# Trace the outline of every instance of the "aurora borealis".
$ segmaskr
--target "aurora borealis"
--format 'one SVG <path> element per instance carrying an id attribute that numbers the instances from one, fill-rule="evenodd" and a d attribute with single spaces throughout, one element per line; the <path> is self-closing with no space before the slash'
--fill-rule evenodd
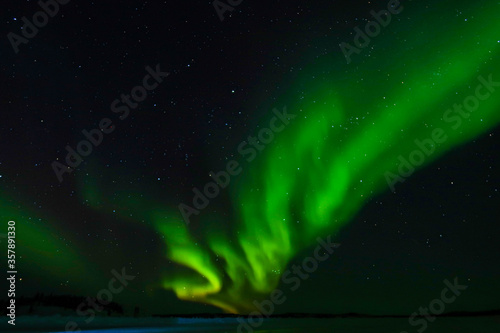
<path id="1" fill-rule="evenodd" d="M 500 108 L 500 5 L 493 1 L 467 2 L 402 2 L 403 10 L 347 63 L 339 43 L 353 43 L 356 30 L 372 19 L 370 12 L 387 8 L 387 1 L 305 5 L 295 0 L 289 4 L 275 4 L 268 10 L 244 3 L 221 23 L 210 5 L 204 15 L 186 7 L 166 15 L 177 28 L 164 28 L 156 3 L 134 17 L 141 22 L 130 30 L 126 20 L 117 20 L 116 27 L 105 31 L 104 4 L 92 24 L 76 19 L 85 42 L 79 47 L 67 17 L 48 27 L 18 55 L 12 54 L 2 61 L 2 69 L 11 80 L 2 99 L 10 113 L 1 128 L 6 140 L 2 145 L 0 192 L 2 221 L 16 220 L 19 226 L 20 271 L 24 273 L 25 294 L 44 292 L 90 294 L 107 280 L 110 269 L 128 268 L 137 278 L 117 300 L 132 305 L 140 304 L 146 313 L 223 312 L 245 314 L 255 310 L 253 301 L 266 299 L 273 290 L 282 286 L 282 274 L 290 265 L 311 254 L 319 238 L 330 236 L 343 246 L 311 276 L 278 312 L 363 312 L 380 314 L 410 311 L 436 282 L 457 275 L 472 279 L 468 294 L 461 297 L 456 309 L 492 309 L 500 286 L 487 284 L 500 276 L 500 271 L 491 265 L 498 257 L 498 247 L 490 235 L 497 231 L 494 208 L 498 201 L 496 170 Z M 83 129 L 96 128 L 99 119 L 116 116 L 109 112 L 109 103 L 120 93 L 141 82 L 145 65 L 159 62 L 171 75 L 125 120 L 116 123 L 116 130 L 60 185 L 49 164 L 64 155 L 64 146 L 78 143 Z M 177 207 L 182 203 L 191 205 L 194 187 L 202 189 L 212 179 L 209 173 L 225 170 L 229 160 L 237 161 L 242 170 L 187 225 Z M 247 160 L 238 145 L 268 126 L 275 109 L 288 114 L 289 122 L 267 144 L 252 143 L 256 157 Z M 72 19 L 92 7 L 67 5 L 64 9 Z M 443 189 L 445 178 L 464 174 L 450 183 L 462 184 L 463 190 Z M 401 175 L 402 161 L 419 161 L 407 174 Z M 377 227 L 360 236 L 367 220 Z M 127 35 L 134 43 L 125 45 L 115 34 Z M 404 300 L 398 299 L 403 287 L 413 288 Z M 492 174 L 493 180 L 479 184 L 477 178 Z M 87 47 L 97 55 L 75 55 Z M 476 160 L 459 160 L 485 150 Z M 431 249 L 428 235 L 440 235 Z M 60 41 L 49 43 L 49 33 L 56 34 Z M 211 33 L 202 24 L 210 19 Z M 377 249 L 363 246 L 378 241 Z M 464 243 L 474 254 L 469 259 Z M 23 110 L 20 116 L 12 114 L 18 108 Z"/>
<path id="2" fill-rule="evenodd" d="M 266 295 L 276 288 L 280 275 L 275 273 L 283 271 L 289 260 L 302 248 L 312 243 L 316 236 L 337 230 L 359 210 L 366 198 L 388 189 L 383 177 L 385 171 L 397 172 L 397 155 L 407 156 L 416 149 L 413 139 L 430 137 L 433 128 L 445 128 L 446 140 L 435 148 L 434 153 L 426 159 L 428 163 L 451 148 L 495 126 L 499 121 L 500 94 L 490 96 L 467 118 L 467 122 L 453 128 L 443 120 L 443 108 L 458 102 L 471 93 L 468 87 L 482 70 L 491 78 L 491 61 L 498 49 L 497 32 L 500 26 L 487 18 L 491 14 L 482 9 L 474 15 L 481 29 L 455 27 L 454 33 L 463 33 L 462 41 L 441 52 L 439 59 L 427 58 L 425 70 L 416 65 L 402 71 L 403 65 L 397 52 L 380 60 L 393 65 L 382 74 L 405 80 L 396 86 L 391 86 L 383 100 L 376 101 L 388 88 L 369 79 L 356 87 L 355 91 L 367 91 L 362 101 L 357 101 L 332 79 L 328 88 L 318 87 L 317 105 L 298 104 L 291 108 L 291 113 L 302 111 L 302 117 L 280 134 L 258 164 L 233 193 L 235 210 L 239 221 L 236 246 L 228 246 L 229 240 L 219 235 L 204 234 L 208 248 L 200 249 L 182 222 L 175 223 L 175 219 L 157 222 L 166 240 L 169 259 L 194 270 L 191 276 L 167 277 L 163 286 L 173 289 L 180 298 L 211 303 L 228 311 L 239 312 L 246 309 L 258 294 Z M 374 61 L 366 61 L 360 72 L 381 67 Z M 479 47 L 467 48 L 468 43 L 478 37 L 478 32 L 482 32 Z M 437 34 L 433 39 L 440 44 L 446 34 Z M 215 256 L 224 259 L 225 264 L 216 265 Z M 433 50 L 439 46 L 430 44 L 426 47 Z M 492 26 L 485 28 L 485 22 L 491 22 Z M 371 110 L 364 114 L 358 110 Z"/>

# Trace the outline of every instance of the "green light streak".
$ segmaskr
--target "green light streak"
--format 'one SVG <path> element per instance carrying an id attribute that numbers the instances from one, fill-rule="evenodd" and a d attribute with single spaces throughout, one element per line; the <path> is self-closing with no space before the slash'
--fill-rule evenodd
<path id="1" fill-rule="evenodd" d="M 229 312 L 245 313 L 254 309 L 252 301 L 266 297 L 280 283 L 280 273 L 298 252 L 313 244 L 315 237 L 337 231 L 358 212 L 366 200 L 389 188 L 383 175 L 389 171 L 397 174 L 398 155 L 407 156 L 417 148 L 413 140 L 429 138 L 434 128 L 442 128 L 448 137 L 422 165 L 427 165 L 453 147 L 468 141 L 500 123 L 500 91 L 493 94 L 454 131 L 442 118 L 445 111 L 475 92 L 478 74 L 487 77 L 492 72 L 494 80 L 500 81 L 500 67 L 498 58 L 500 23 L 497 19 L 499 6 L 492 1 L 488 5 L 470 4 L 467 15 L 475 19 L 465 22 L 462 17 L 442 14 L 449 4 L 437 4 L 431 14 L 409 2 L 401 15 L 414 15 L 410 18 L 392 22 L 377 38 L 376 44 L 382 46 L 374 49 L 368 57 L 359 56 L 349 65 L 336 63 L 346 71 L 347 76 L 311 81 L 306 73 L 290 91 L 305 91 L 305 100 L 293 102 L 294 96 L 284 96 L 289 112 L 298 116 L 243 173 L 238 187 L 231 188 L 234 209 L 237 213 L 232 224 L 236 226 L 234 236 L 219 232 L 217 227 L 207 228 L 201 239 L 191 236 L 187 228 L 177 215 L 165 212 L 150 202 L 140 203 L 136 200 L 126 205 L 141 211 L 151 209 L 149 216 L 158 231 L 164 236 L 167 248 L 166 257 L 184 268 L 164 277 L 163 287 L 173 290 L 180 299 L 212 304 Z M 396 31 L 409 42 L 394 38 Z M 211 226 L 215 221 L 202 216 Z M 219 229 L 230 223 L 224 220 Z"/>
<path id="2" fill-rule="evenodd" d="M 7 233 L 7 222 L 11 220 L 15 221 L 16 263 L 16 269 L 21 277 L 29 273 L 33 276 L 38 276 L 38 283 L 45 279 L 50 283 L 72 280 L 70 281 L 80 280 L 89 271 L 82 258 L 74 248 L 74 247 L 64 240 L 59 231 L 54 231 L 54 224 L 47 222 L 47 219 L 11 199 L 6 195 L 0 195 L 0 219 L 4 221 L 2 233 Z M 1 238 L 0 243 L 7 249 L 7 238 Z"/>

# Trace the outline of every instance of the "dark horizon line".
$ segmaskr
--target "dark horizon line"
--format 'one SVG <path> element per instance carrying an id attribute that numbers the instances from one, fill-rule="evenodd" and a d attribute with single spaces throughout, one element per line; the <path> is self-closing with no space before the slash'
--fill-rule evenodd
<path id="1" fill-rule="evenodd" d="M 410 315 L 398 315 L 394 314 L 382 315 L 376 315 L 356 313 L 331 314 L 323 313 L 284 313 L 282 314 L 273 314 L 268 316 L 261 314 L 263 317 L 270 318 L 288 318 L 292 317 L 299 318 L 350 318 L 354 317 L 361 318 L 408 318 Z M 152 317 L 156 317 L 171 318 L 175 317 L 182 318 L 194 318 L 198 317 L 205 318 L 231 318 L 246 317 L 249 315 L 237 314 L 227 314 L 205 313 L 199 313 L 195 314 L 153 314 Z M 477 311 L 456 311 L 440 314 L 432 314 L 433 317 L 478 317 L 500 315 L 500 309 L 495 310 Z M 415 318 L 421 318 L 426 317 L 425 315 L 416 315 Z"/>
<path id="2" fill-rule="evenodd" d="M 326 313 L 314 313 L 290 312 L 279 314 L 271 314 L 269 316 L 259 312 L 260 315 L 267 318 L 408 318 L 411 314 L 389 314 L 377 315 L 352 312 L 336 314 Z M 249 314 L 213 313 L 203 312 L 205 313 L 183 314 L 163 314 L 139 315 L 139 317 L 182 318 L 236 318 L 247 317 Z M 500 315 L 500 309 L 493 310 L 471 311 L 455 311 L 439 314 L 430 314 L 427 316 L 440 317 L 479 317 Z M 20 295 L 19 301 L 35 300 L 38 298 L 49 299 L 65 297 L 74 298 L 84 298 L 84 296 L 68 295 L 55 295 L 51 293 L 46 296 L 43 292 L 39 292 L 32 296 Z M 0 304 L 9 302 L 8 301 L 0 298 Z M 425 318 L 425 315 L 416 315 L 415 318 Z M 47 306 L 39 304 L 37 307 L 42 307 Z M 121 306 L 119 303 L 111 302 L 117 305 Z M 127 315 L 123 315 L 123 317 L 127 317 Z"/>

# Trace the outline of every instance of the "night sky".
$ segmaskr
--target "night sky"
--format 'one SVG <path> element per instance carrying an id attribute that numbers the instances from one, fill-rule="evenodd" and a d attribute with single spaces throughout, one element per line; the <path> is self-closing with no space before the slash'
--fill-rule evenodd
<path id="1" fill-rule="evenodd" d="M 254 300 L 266 299 L 276 287 L 287 297 L 275 312 L 409 314 L 439 296 L 445 279 L 469 286 L 445 311 L 480 311 L 500 308 L 499 182 L 500 92 L 500 30 L 498 1 L 406 1 L 390 5 L 388 1 L 276 1 L 256 3 L 244 0 L 220 18 L 211 1 L 123 1 L 117 2 L 69 1 L 31 38 L 13 48 L 8 33 L 22 35 L 23 17 L 30 19 L 41 9 L 37 1 L 9 1 L 3 4 L 0 51 L 1 117 L 0 126 L 0 233 L 7 234 L 7 221 L 16 221 L 18 295 L 51 294 L 93 296 L 107 286 L 114 270 L 136 276 L 113 300 L 128 307 L 139 306 L 144 313 L 250 312 Z M 340 246 L 293 290 L 281 279 L 284 273 L 314 253 L 318 240 L 329 237 Z M 393 10 L 390 22 L 346 58 L 345 46 L 355 47 L 355 35 L 374 19 L 370 11 Z M 221 171 L 233 169 L 227 185 L 201 209 L 194 208 L 193 197 Z M 75 168 L 68 169 L 66 155 L 87 137 L 81 131 L 94 132 L 94 140 L 101 140 Z M 400 162 L 411 158 L 422 161 L 404 181 L 388 184 L 387 178 L 400 177 Z M 415 153 L 421 143 L 434 137 L 442 141 L 424 146 L 431 154 Z M 125 101 L 131 91 L 148 93 L 141 102 Z M 2 254 L 7 246 L 5 236 L 0 241 Z M 145 83 L 151 90 L 132 89 Z M 460 111 L 453 105 L 466 103 Z"/>

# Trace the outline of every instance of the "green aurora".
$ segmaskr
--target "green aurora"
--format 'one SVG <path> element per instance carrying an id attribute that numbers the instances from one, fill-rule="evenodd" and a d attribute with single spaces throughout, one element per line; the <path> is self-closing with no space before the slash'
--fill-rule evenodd
<path id="1" fill-rule="evenodd" d="M 390 188 L 386 180 L 387 171 L 397 175 L 400 155 L 407 159 L 418 147 L 414 141 L 431 138 L 434 129 L 443 129 L 442 143 L 436 145 L 433 153 L 425 157 L 423 167 L 455 146 L 468 141 L 499 123 L 500 92 L 492 92 L 471 115 L 448 111 L 475 93 L 475 88 L 490 77 L 496 82 L 500 81 L 500 67 L 497 59 L 499 46 L 497 34 L 500 24 L 494 14 L 499 5 L 491 4 L 491 8 L 471 9 L 472 22 L 454 16 L 442 16 L 432 25 L 427 24 L 426 35 L 411 31 L 413 25 L 425 26 L 426 21 L 436 19 L 438 14 L 416 16 L 393 23 L 377 37 L 376 45 L 403 42 L 394 40 L 394 29 L 403 30 L 413 45 L 411 50 L 394 51 L 389 56 L 383 48 L 372 51 L 370 58 L 356 59 L 349 66 L 337 64 L 346 70 L 347 79 L 332 78 L 320 84 L 316 80 L 299 79 L 300 87 L 289 89 L 294 92 L 308 86 L 308 102 L 297 101 L 292 107 L 288 104 L 288 113 L 299 115 L 269 146 L 243 173 L 241 181 L 231 189 L 237 227 L 236 235 L 223 235 L 216 227 L 206 230 L 202 245 L 192 236 L 184 223 L 177 218 L 155 218 L 155 224 L 165 237 L 168 258 L 189 269 L 177 275 L 164 276 L 163 286 L 174 291 L 180 299 L 208 303 L 233 313 L 244 313 L 253 310 L 253 301 L 268 297 L 280 282 L 280 274 L 294 255 L 315 242 L 316 237 L 333 233 L 350 220 L 367 199 Z M 405 14 L 413 9 L 407 6 Z M 289 95 L 285 102 L 294 99 Z M 484 86 L 480 92 L 487 94 Z M 210 223 L 201 217 L 203 223 Z"/>
<path id="2" fill-rule="evenodd" d="M 309 66 L 287 89 L 288 93 L 274 105 L 286 105 L 288 112 L 297 116 L 253 162 L 246 164 L 242 161 L 243 172 L 228 190 L 232 200 L 232 229 L 218 227 L 220 221 L 228 217 L 201 212 L 199 218 L 203 232 L 194 232 L 185 224 L 176 208 L 178 202 L 160 203 L 153 199 L 146 199 L 137 193 L 130 193 L 120 204 L 149 218 L 149 223 L 164 236 L 166 257 L 178 265 L 178 269 L 165 275 L 159 285 L 174 292 L 180 299 L 211 304 L 231 313 L 248 313 L 254 309 L 253 301 L 266 298 L 280 283 L 281 274 L 294 256 L 314 244 L 317 237 L 333 234 L 350 221 L 368 199 L 390 188 L 386 178 L 387 172 L 398 174 L 399 156 L 407 158 L 417 147 L 414 141 L 431 138 L 434 129 L 441 128 L 447 137 L 419 167 L 424 167 L 456 146 L 469 141 L 500 123 L 500 91 L 494 91 L 466 118 L 453 113 L 454 121 L 446 121 L 445 112 L 475 93 L 480 77 L 500 82 L 500 64 L 498 60 L 500 22 L 497 18 L 498 3 L 490 1 L 488 5 L 468 4 L 468 15 L 475 19 L 466 21 L 453 13 L 445 14 L 446 3 L 435 6 L 443 10 L 427 13 L 415 3 L 405 4 L 404 11 L 371 42 L 377 47 L 364 49 L 347 65 L 339 48 L 338 54 L 325 56 Z M 28 250 L 60 248 L 45 227 L 33 225 L 23 235 L 40 235 L 24 242 Z M 95 184 L 80 181 L 81 194 L 94 209 L 111 211 L 103 202 L 101 189 Z M 69 251 L 59 259 L 72 263 L 79 262 L 75 253 Z M 39 264 L 47 269 L 51 264 L 50 255 Z M 329 72 L 329 77 L 318 78 L 317 73 Z M 4 215 L 17 217 L 11 208 Z M 60 271 L 60 276 L 67 276 L 68 272 Z"/>
<path id="3" fill-rule="evenodd" d="M 66 281 L 77 281 L 88 272 L 93 270 L 89 269 L 90 265 L 85 262 L 74 247 L 72 237 L 70 236 L 61 237 L 62 232 L 54 230 L 54 221 L 52 217 L 46 217 L 45 214 L 38 213 L 18 203 L 7 196 L 0 196 L 0 201 L 2 204 L 1 215 L 4 221 L 12 220 L 16 222 L 15 229 L 16 239 L 16 252 L 17 256 L 16 265 L 16 269 L 23 274 L 37 276 L 37 283 L 62 283 Z"/>

